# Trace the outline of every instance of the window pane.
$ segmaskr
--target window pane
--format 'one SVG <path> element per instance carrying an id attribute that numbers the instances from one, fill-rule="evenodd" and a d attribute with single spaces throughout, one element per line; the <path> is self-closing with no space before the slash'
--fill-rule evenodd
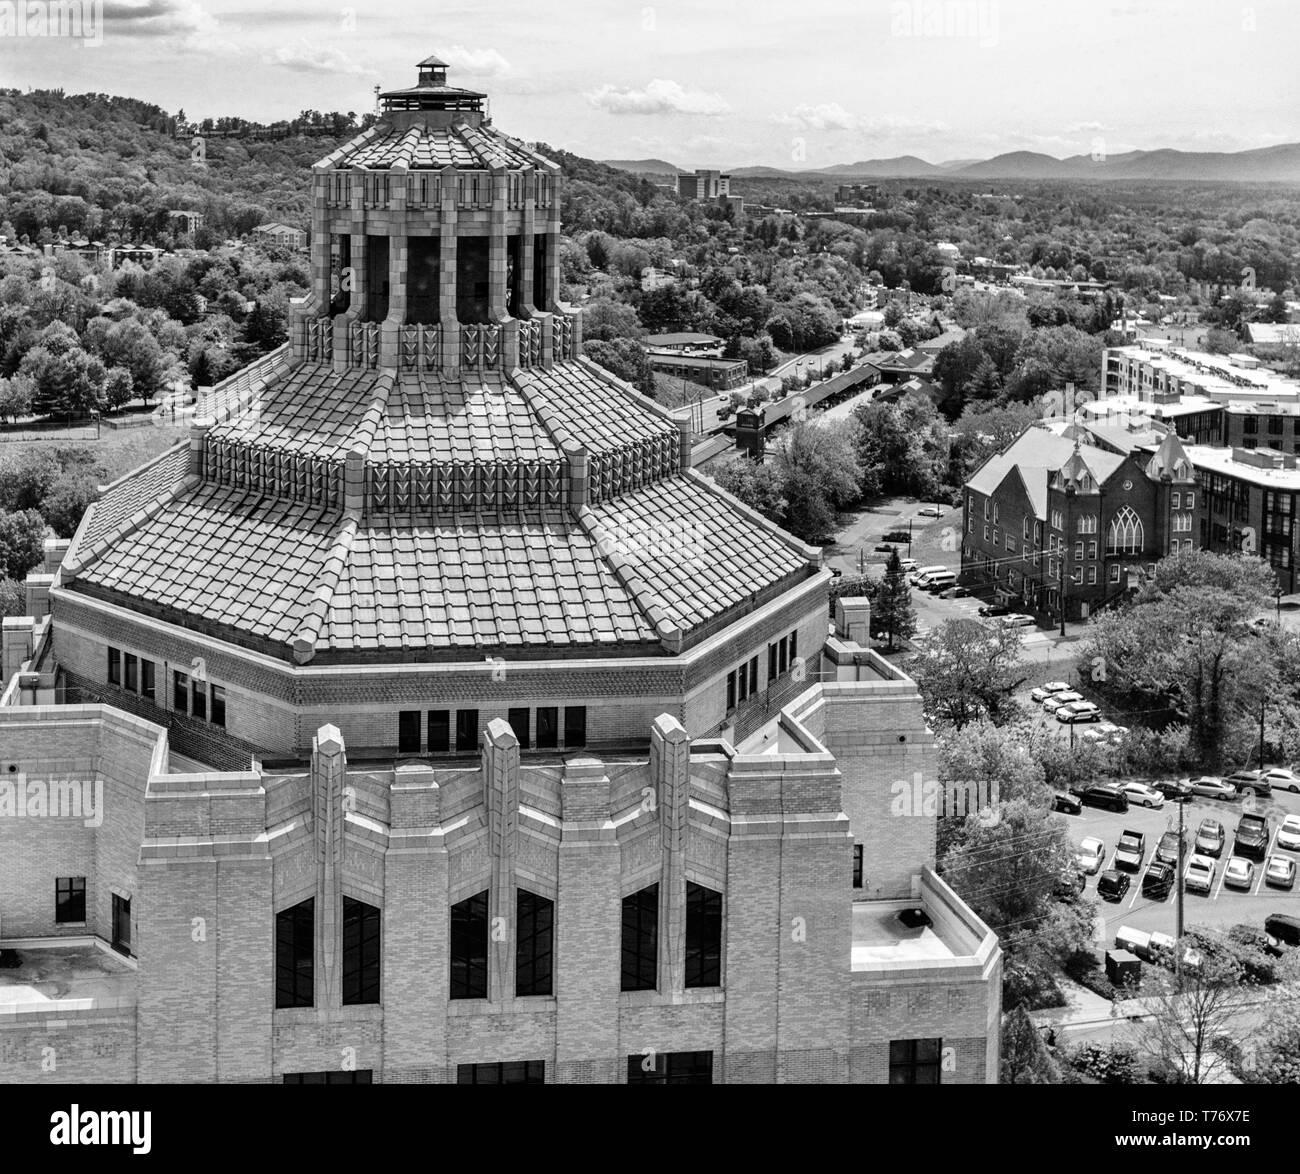
<path id="1" fill-rule="evenodd" d="M 342 1001 L 344 1005 L 375 1004 L 380 1002 L 381 945 L 381 912 L 377 907 L 344 896 L 343 901 L 343 950 Z"/>
<path id="2" fill-rule="evenodd" d="M 124 686 L 128 691 L 137 692 L 139 687 L 138 666 L 138 659 L 136 655 L 127 652 L 124 656 L 125 679 Z"/>
<path id="3" fill-rule="evenodd" d="M 141 685 L 140 692 L 142 697 L 150 701 L 155 701 L 156 697 L 155 688 L 155 663 L 148 660 L 141 660 Z"/>
<path id="4" fill-rule="evenodd" d="M 77 923 L 86 921 L 85 908 L 85 877 L 66 877 L 56 879 L 56 923 Z"/>
<path id="5" fill-rule="evenodd" d="M 211 723 L 224 729 L 226 721 L 225 688 L 214 684 L 211 688 Z"/>
<path id="6" fill-rule="evenodd" d="M 421 746 L 421 711 L 399 711 L 398 747 L 399 753 L 410 754 L 419 753 Z"/>
<path id="7" fill-rule="evenodd" d="M 778 675 L 778 663 L 777 646 L 771 643 L 768 648 L 768 677 L 770 681 Z"/>
<path id="8" fill-rule="evenodd" d="M 737 702 L 736 693 L 736 675 L 734 671 L 727 676 L 727 689 L 726 708 L 728 712 L 735 708 Z"/>
<path id="9" fill-rule="evenodd" d="M 314 994 L 314 898 L 308 900 L 276 914 L 276 1008 L 313 1006 Z"/>
<path id="10" fill-rule="evenodd" d="M 688 881 L 686 899 L 686 932 L 685 987 L 715 987 L 721 984 L 722 894 Z"/>
<path id="11" fill-rule="evenodd" d="M 453 906 L 451 912 L 450 955 L 451 999 L 487 998 L 488 894 L 486 890 Z"/>
<path id="12" fill-rule="evenodd" d="M 207 696 L 206 683 L 198 680 L 193 680 L 191 690 L 191 715 L 196 718 L 206 720 L 207 716 Z"/>
<path id="13" fill-rule="evenodd" d="M 526 749 L 530 747 L 530 710 L 525 707 L 517 707 L 508 709 L 508 721 L 517 739 L 521 749 Z"/>
<path id="14" fill-rule="evenodd" d="M 558 746 L 558 707 L 539 707 L 536 712 L 536 729 L 537 747 L 542 748 L 554 748 Z"/>
<path id="15" fill-rule="evenodd" d="M 109 647 L 107 651 L 107 679 L 110 684 L 121 685 L 121 653 L 117 648 Z"/>
<path id="16" fill-rule="evenodd" d="M 428 711 L 428 748 L 431 753 L 440 753 L 450 751 L 450 712 L 445 710 Z"/>
<path id="17" fill-rule="evenodd" d="M 856 844 L 853 850 L 853 888 L 863 888 L 863 869 L 864 849 L 864 845 Z"/>
<path id="18" fill-rule="evenodd" d="M 174 670 L 173 677 L 173 707 L 176 712 L 183 713 L 188 713 L 189 689 L 189 680 L 187 674 Z"/>
<path id="19" fill-rule="evenodd" d="M 565 745 L 571 747 L 580 747 L 586 745 L 586 723 L 587 715 L 585 706 L 566 706 L 564 717 L 565 722 L 564 739 Z"/>
<path id="20" fill-rule="evenodd" d="M 478 723 L 479 713 L 477 709 L 470 710 L 458 710 L 456 714 L 456 750 L 461 751 L 472 751 L 478 748 Z"/>
<path id="21" fill-rule="evenodd" d="M 548 996 L 553 993 L 552 984 L 554 901 L 522 890 L 517 891 L 516 938 L 516 996 Z"/>
<path id="22" fill-rule="evenodd" d="M 659 887 L 655 884 L 622 899 L 621 990 L 651 990 L 657 988 L 657 928 L 659 897 Z"/>

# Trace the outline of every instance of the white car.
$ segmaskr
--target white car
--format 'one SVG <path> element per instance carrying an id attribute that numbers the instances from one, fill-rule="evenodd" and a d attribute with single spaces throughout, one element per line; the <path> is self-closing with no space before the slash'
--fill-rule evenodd
<path id="1" fill-rule="evenodd" d="M 1219 777 L 1206 775 L 1189 781 L 1193 795 L 1228 800 L 1234 799 L 1238 797 L 1237 789 Z"/>
<path id="2" fill-rule="evenodd" d="M 1041 686 L 1032 690 L 1030 696 L 1034 702 L 1041 703 L 1051 696 L 1069 689 L 1068 683 L 1058 681 L 1054 682 L 1048 682 Z"/>
<path id="3" fill-rule="evenodd" d="M 1078 866 L 1085 874 L 1091 875 L 1098 872 L 1104 862 L 1106 854 L 1106 848 L 1104 842 L 1096 837 L 1088 837 L 1081 840 L 1075 855 L 1075 859 Z"/>
<path id="4" fill-rule="evenodd" d="M 1096 729 L 1102 736 L 1117 741 L 1129 732 L 1129 728 L 1107 721 L 1099 723 Z"/>
<path id="5" fill-rule="evenodd" d="M 917 560 L 910 558 L 905 558 L 900 560 L 900 567 L 905 574 L 909 574 L 917 570 L 918 566 Z"/>
<path id="6" fill-rule="evenodd" d="M 922 507 L 918 512 L 918 516 L 927 517 L 939 518 L 943 516 L 943 510 L 939 505 Z"/>
<path id="7" fill-rule="evenodd" d="M 1213 859 L 1199 854 L 1193 854 L 1188 860 L 1185 868 L 1184 879 L 1184 887 L 1186 891 L 1209 893 L 1212 889 L 1216 872 L 1216 866 Z"/>
<path id="8" fill-rule="evenodd" d="M 1286 790 L 1291 792 L 1300 793 L 1300 775 L 1290 769 L 1279 767 L 1274 767 L 1265 771 L 1263 776 L 1270 784 L 1274 790 Z"/>
<path id="9" fill-rule="evenodd" d="M 1163 807 L 1165 800 L 1164 795 L 1151 786 L 1138 782 L 1130 782 L 1122 785 L 1121 789 L 1128 797 L 1131 804 L 1152 808 L 1158 808 Z"/>
<path id="10" fill-rule="evenodd" d="M 1099 721 L 1100 711 L 1096 704 L 1088 701 L 1077 701 L 1058 707 L 1055 712 L 1056 721 L 1066 724 L 1072 724 L 1078 722 L 1092 722 Z"/>
<path id="11" fill-rule="evenodd" d="M 1043 702 L 1043 709 L 1048 712 L 1054 712 L 1062 706 L 1083 700 L 1082 695 L 1074 691 L 1068 689 L 1047 697 Z"/>
<path id="12" fill-rule="evenodd" d="M 1253 862 L 1242 857 L 1234 856 L 1226 864 L 1223 883 L 1225 887 L 1241 889 L 1250 889 L 1254 883 L 1255 875 L 1255 867 Z"/>
<path id="13" fill-rule="evenodd" d="M 1291 850 L 1300 850 L 1300 815 L 1292 814 L 1285 817 L 1277 832 L 1276 847 Z"/>
<path id="14" fill-rule="evenodd" d="M 1294 886 L 1296 871 L 1296 862 L 1287 857 L 1279 856 L 1274 856 L 1269 859 L 1265 874 L 1265 881 L 1268 885 L 1290 889 Z"/>
<path id="15" fill-rule="evenodd" d="M 1036 621 L 1033 616 L 1020 613 L 1013 613 L 1000 618 L 1000 622 L 1003 627 L 1012 628 L 1034 626 Z"/>

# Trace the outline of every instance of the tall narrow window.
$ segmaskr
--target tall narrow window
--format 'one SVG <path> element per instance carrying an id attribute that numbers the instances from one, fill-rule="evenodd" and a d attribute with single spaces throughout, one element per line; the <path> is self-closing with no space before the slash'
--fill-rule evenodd
<path id="1" fill-rule="evenodd" d="M 736 708 L 737 700 L 737 684 L 735 670 L 727 675 L 726 682 L 727 689 L 726 702 L 726 711 L 729 712 Z"/>
<path id="2" fill-rule="evenodd" d="M 776 644 L 769 644 L 768 649 L 768 677 L 769 681 L 774 680 L 778 674 L 778 652 Z"/>
<path id="3" fill-rule="evenodd" d="M 528 749 L 530 745 L 530 710 L 526 707 L 513 707 L 508 710 L 508 722 L 517 739 L 521 749 Z"/>
<path id="4" fill-rule="evenodd" d="M 124 688 L 132 692 L 138 692 L 139 682 L 138 657 L 131 653 L 124 653 Z"/>
<path id="5" fill-rule="evenodd" d="M 622 906 L 621 989 L 627 991 L 657 989 L 657 962 L 659 886 L 655 884 L 623 898 Z"/>
<path id="6" fill-rule="evenodd" d="M 342 1001 L 343 1005 L 376 1004 L 380 1002 L 381 949 L 381 913 L 379 909 L 366 903 L 343 896 L 343 930 Z"/>
<path id="7" fill-rule="evenodd" d="M 211 709 L 210 720 L 213 725 L 224 728 L 226 724 L 226 697 L 224 687 L 213 684 L 211 688 Z"/>
<path id="8" fill-rule="evenodd" d="M 458 710 L 456 714 L 456 751 L 472 751 L 476 749 L 478 744 L 478 726 L 479 712 L 476 708 L 469 710 Z"/>
<path id="9" fill-rule="evenodd" d="M 107 679 L 110 684 L 121 685 L 121 652 L 116 648 L 110 646 L 107 650 Z"/>
<path id="10" fill-rule="evenodd" d="M 715 987 L 721 984 L 722 894 L 691 882 L 686 883 L 686 926 L 685 987 Z"/>
<path id="11" fill-rule="evenodd" d="M 486 890 L 452 906 L 450 933 L 450 953 L 451 999 L 486 998 L 488 993 L 487 953 L 489 928 L 488 915 L 488 891 Z"/>
<path id="12" fill-rule="evenodd" d="M 516 928 L 516 996 L 548 996 L 553 993 L 552 980 L 554 915 L 554 901 L 519 889 L 517 893 Z"/>
<path id="13" fill-rule="evenodd" d="M 188 713 L 189 707 L 189 679 L 187 674 L 177 671 L 173 671 L 173 709 L 179 713 Z"/>
<path id="14" fill-rule="evenodd" d="M 399 711 L 398 734 L 398 748 L 400 754 L 419 754 L 421 747 L 421 723 L 422 715 L 421 711 Z"/>
<path id="15" fill-rule="evenodd" d="M 207 720 L 207 689 L 206 682 L 194 678 L 191 683 L 191 715 L 197 719 Z"/>
<path id="16" fill-rule="evenodd" d="M 539 707 L 536 712 L 536 735 L 538 748 L 554 748 L 558 746 L 558 707 Z"/>
<path id="17" fill-rule="evenodd" d="M 856 844 L 853 847 L 853 876 L 852 887 L 856 889 L 862 889 L 863 883 L 864 845 Z"/>
<path id="18" fill-rule="evenodd" d="M 428 711 L 428 750 L 432 753 L 441 753 L 448 752 L 450 748 L 450 712 L 446 710 Z"/>
<path id="19" fill-rule="evenodd" d="M 56 879 L 56 923 L 84 923 L 86 919 L 85 877 L 62 877 Z"/>
<path id="20" fill-rule="evenodd" d="M 299 904 L 276 914 L 276 1008 L 312 1007 L 314 996 L 314 898 L 309 898 Z"/>
<path id="21" fill-rule="evenodd" d="M 156 699 L 155 686 L 155 663 L 148 660 L 142 660 L 140 665 L 141 675 L 140 695 L 153 703 Z"/>
<path id="22" fill-rule="evenodd" d="M 585 706 L 566 706 L 564 713 L 564 742 L 567 747 L 581 747 L 586 745 L 587 710 Z"/>

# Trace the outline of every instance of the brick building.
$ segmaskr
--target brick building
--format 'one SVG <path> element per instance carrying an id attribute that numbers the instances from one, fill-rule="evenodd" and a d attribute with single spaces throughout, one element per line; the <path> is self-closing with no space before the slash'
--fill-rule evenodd
<path id="1" fill-rule="evenodd" d="M 1083 442 L 1088 430 L 1075 424 L 1059 435 L 1041 426 L 1031 426 L 1012 445 L 986 462 L 965 485 L 962 545 L 962 579 L 989 596 L 1043 616 L 1059 617 L 1064 594 L 1066 618 L 1079 620 L 1129 590 L 1168 553 L 1196 547 L 1195 515 L 1197 492 L 1192 464 L 1174 432 L 1165 434 L 1156 449 L 1136 443 L 1117 449 Z"/>
<path id="2" fill-rule="evenodd" d="M 864 649 L 865 608 L 841 600 L 837 636 L 827 639 L 828 573 L 820 556 L 692 471 L 689 427 L 580 355 L 581 315 L 558 302 L 559 168 L 491 127 L 480 94 L 447 85 L 445 64 L 428 58 L 414 87 L 385 94 L 381 121 L 313 169 L 312 292 L 294 314 L 290 343 L 211 391 L 186 442 L 106 488 L 66 548 L 54 543 L 27 589 L 31 617 L 4 624 L 6 687 L 0 707 L 0 940 L 23 964 L 0 974 L 0 1079 L 567 1082 L 841 1081 L 996 1081 L 1001 962 L 996 938 L 934 874 L 934 804 L 898 800 L 934 786 L 934 747 L 913 682 Z M 56 1031 L 59 1067 L 40 1065 Z"/>

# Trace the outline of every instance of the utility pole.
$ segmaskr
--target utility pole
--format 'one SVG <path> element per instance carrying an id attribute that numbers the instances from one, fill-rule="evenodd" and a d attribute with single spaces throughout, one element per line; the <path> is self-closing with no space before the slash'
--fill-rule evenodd
<path id="1" fill-rule="evenodd" d="M 1261 772 L 1265 767 L 1265 701 L 1261 696 L 1260 708 L 1259 731 L 1259 765 Z"/>
<path id="2" fill-rule="evenodd" d="M 1184 814 L 1186 803 L 1185 799 L 1178 803 L 1179 817 L 1178 865 L 1174 881 L 1177 890 L 1176 957 L 1176 964 L 1180 988 L 1181 986 L 1182 958 L 1183 951 L 1182 942 L 1184 934 L 1184 893 L 1183 880 L 1185 831 L 1184 830 Z"/>
<path id="3" fill-rule="evenodd" d="M 1060 633 L 1062 637 L 1066 637 L 1066 574 L 1065 557 L 1066 547 L 1063 542 L 1060 551 L 1061 556 L 1059 581 Z"/>

